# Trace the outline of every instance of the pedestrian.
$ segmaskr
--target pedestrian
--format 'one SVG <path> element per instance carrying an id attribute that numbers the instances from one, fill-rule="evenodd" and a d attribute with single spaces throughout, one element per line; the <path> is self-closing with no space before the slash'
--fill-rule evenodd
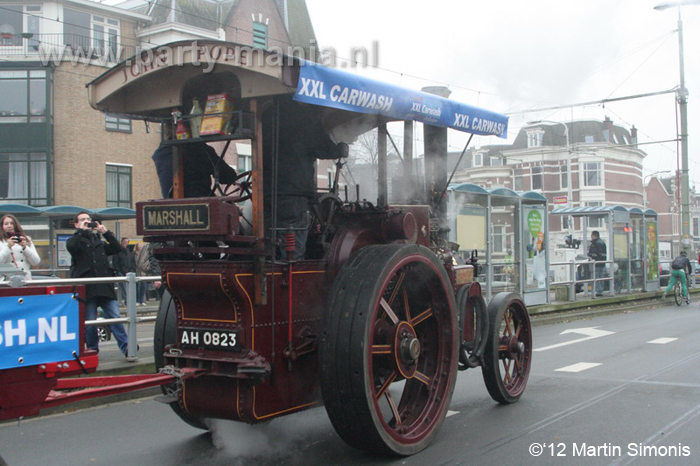
<path id="1" fill-rule="evenodd" d="M 129 249 L 129 238 L 124 236 L 121 240 L 121 245 L 122 251 L 112 256 L 112 267 L 118 276 L 125 277 L 129 272 L 136 273 L 135 259 L 134 254 Z M 127 282 L 118 282 L 119 294 L 119 299 L 125 307 L 127 303 Z"/>
<path id="2" fill-rule="evenodd" d="M 150 263 L 151 257 L 151 251 L 149 243 L 140 242 L 135 245 L 135 252 L 136 274 L 140 277 L 153 276 Z M 146 298 L 148 287 L 148 282 L 139 281 L 137 284 L 137 305 L 142 306 L 146 306 Z"/>
<path id="3" fill-rule="evenodd" d="M 588 257 L 597 262 L 607 260 L 607 252 L 606 245 L 602 239 L 601 241 L 599 232 L 594 230 L 591 234 L 591 243 L 588 252 Z M 596 280 L 595 284 L 596 296 L 603 296 L 603 288 L 604 284 L 602 279 L 605 274 L 605 263 L 595 263 L 595 276 Z"/>
<path id="4" fill-rule="evenodd" d="M 687 256 L 686 251 L 681 251 L 671 264 L 671 276 L 668 285 L 663 294 L 663 298 L 665 298 L 668 292 L 672 290 L 678 279 L 681 282 L 683 295 L 687 304 L 689 304 L 689 297 L 686 277 L 691 275 L 692 271 L 691 264 Z"/>
<path id="5" fill-rule="evenodd" d="M 30 268 L 36 266 L 40 263 L 40 258 L 30 237 L 26 235 L 19 221 L 12 215 L 8 214 L 3 216 L 0 223 L 2 226 L 2 234 L 0 242 L 0 263 L 11 263 L 19 270 L 25 273 L 25 278 L 29 280 L 32 278 Z"/>
<path id="6" fill-rule="evenodd" d="M 109 265 L 108 256 L 119 253 L 122 249 L 119 243 L 111 231 L 97 221 L 93 222 L 88 212 L 80 212 L 76 217 L 74 223 L 76 230 L 72 237 L 66 242 L 66 247 L 72 258 L 71 273 L 71 278 L 113 277 L 113 272 Z M 93 320 L 97 319 L 97 308 L 102 307 L 106 317 L 111 319 L 119 317 L 119 309 L 116 294 L 112 283 L 86 284 L 85 320 Z M 112 324 L 110 327 L 120 349 L 125 356 L 127 355 L 127 336 L 122 324 Z M 99 352 L 99 340 L 96 326 L 91 326 L 86 328 L 86 347 Z"/>

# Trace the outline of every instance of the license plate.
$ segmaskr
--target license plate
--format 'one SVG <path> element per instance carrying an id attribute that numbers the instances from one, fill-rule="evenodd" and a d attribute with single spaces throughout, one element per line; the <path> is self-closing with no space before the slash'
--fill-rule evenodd
<path id="1" fill-rule="evenodd" d="M 238 343 L 237 332 L 220 330 L 183 328 L 181 331 L 180 338 L 180 346 L 183 348 L 199 348 L 219 350 L 238 350 Z"/>

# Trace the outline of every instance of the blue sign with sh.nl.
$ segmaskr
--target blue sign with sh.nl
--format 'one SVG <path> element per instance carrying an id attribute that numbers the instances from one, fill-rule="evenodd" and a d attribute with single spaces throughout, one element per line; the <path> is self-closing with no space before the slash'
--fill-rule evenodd
<path id="1" fill-rule="evenodd" d="M 0 298 L 0 369 L 14 368 L 75 359 L 74 353 L 79 355 L 79 345 L 80 339 L 79 304 L 72 294 L 57 294 L 55 295 L 37 295 L 4 297 Z"/>
<path id="2" fill-rule="evenodd" d="M 301 68 L 299 80 L 294 99 L 301 102 L 351 111 L 360 113 L 379 114 L 392 118 L 417 121 L 479 135 L 507 137 L 508 120 L 507 116 L 423 92 L 397 86 L 338 70 L 307 62 Z"/>

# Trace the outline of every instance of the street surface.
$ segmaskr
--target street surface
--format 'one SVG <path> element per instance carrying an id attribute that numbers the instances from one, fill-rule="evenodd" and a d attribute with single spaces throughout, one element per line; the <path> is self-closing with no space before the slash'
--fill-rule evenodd
<path id="1" fill-rule="evenodd" d="M 528 387 L 518 403 L 503 407 L 490 400 L 478 368 L 459 375 L 449 415 L 435 441 L 427 450 L 408 458 L 384 458 L 357 451 L 344 444 L 335 433 L 322 407 L 253 427 L 221 420 L 211 420 L 211 433 L 189 427 L 172 413 L 169 407 L 145 398 L 68 413 L 0 425 L 0 454 L 10 466 L 55 465 L 371 465 L 379 464 L 414 465 L 700 465 L 700 308 L 697 302 L 678 308 L 667 299 L 659 308 L 534 327 L 533 363 Z"/>

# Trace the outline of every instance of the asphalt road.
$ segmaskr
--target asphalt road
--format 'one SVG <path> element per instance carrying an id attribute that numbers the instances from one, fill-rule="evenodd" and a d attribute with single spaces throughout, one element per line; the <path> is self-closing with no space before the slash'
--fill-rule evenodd
<path id="1" fill-rule="evenodd" d="M 0 454 L 10 466 L 53 465 L 367 465 L 497 465 L 700 465 L 700 308 L 697 303 L 681 307 L 667 303 L 655 310 L 631 312 L 535 327 L 533 363 L 529 384 L 520 402 L 502 407 L 488 397 L 479 369 L 460 373 L 450 412 L 435 442 L 427 450 L 408 458 L 381 458 L 357 451 L 344 444 L 335 433 L 322 407 L 257 426 L 249 426 L 221 420 L 211 421 L 211 432 L 199 431 L 184 424 L 165 406 L 147 398 L 73 412 L 0 425 Z"/>

